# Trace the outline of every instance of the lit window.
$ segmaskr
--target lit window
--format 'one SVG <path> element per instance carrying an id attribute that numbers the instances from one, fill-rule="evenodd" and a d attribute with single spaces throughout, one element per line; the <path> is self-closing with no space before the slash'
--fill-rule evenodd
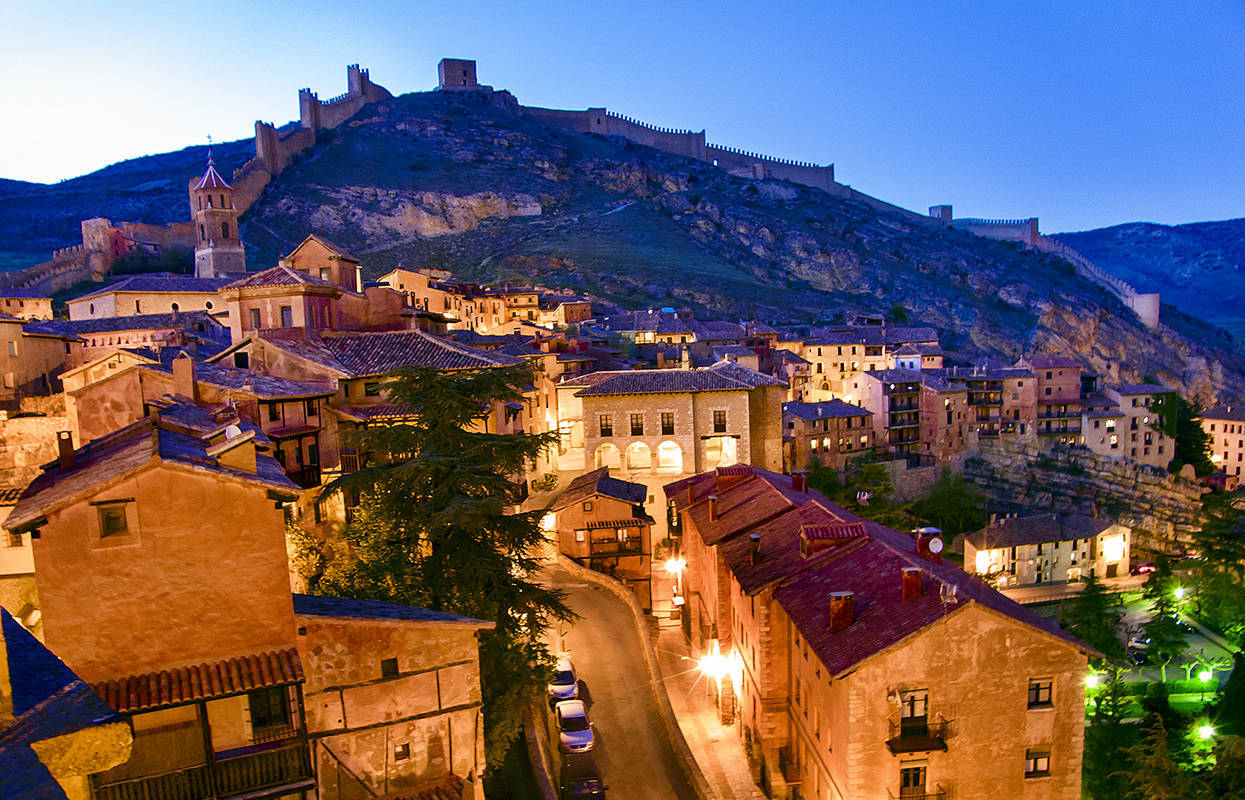
<path id="1" fill-rule="evenodd" d="M 1048 708 L 1052 706 L 1052 692 L 1053 680 L 1048 678 L 1030 679 L 1028 687 L 1028 708 Z"/>

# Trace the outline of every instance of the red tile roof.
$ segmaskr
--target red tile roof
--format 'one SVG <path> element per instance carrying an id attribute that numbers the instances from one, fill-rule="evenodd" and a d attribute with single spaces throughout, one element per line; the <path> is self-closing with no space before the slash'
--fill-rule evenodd
<path id="1" fill-rule="evenodd" d="M 384 795 L 376 800 L 462 800 L 465 781 L 461 778 L 452 774 L 435 783 L 413 790 Z"/>
<path id="2" fill-rule="evenodd" d="M 266 270 L 248 275 L 224 286 L 222 290 L 280 286 L 295 286 L 299 285 L 329 287 L 341 290 L 335 284 L 284 265 L 279 265 Z"/>
<path id="3" fill-rule="evenodd" d="M 296 648 L 283 650 L 237 657 L 170 670 L 135 675 L 94 684 L 92 688 L 114 709 L 121 713 L 135 712 L 244 693 L 259 688 L 299 683 L 305 678 Z"/>
<path id="4" fill-rule="evenodd" d="M 775 598 L 833 676 L 839 675 L 965 606 L 976 604 L 1094 655 L 1098 655 L 1052 622 L 1021 606 L 949 563 L 936 563 L 918 555 L 911 536 L 862 519 L 815 492 L 795 492 L 792 477 L 749 466 L 745 478 L 719 471 L 695 476 L 665 486 L 666 494 L 680 512 L 687 512 L 704 543 L 712 547 L 745 592 L 755 593 L 771 586 Z M 853 623 L 835 633 L 830 632 L 830 592 L 854 592 L 856 615 Z M 917 599 L 902 602 L 902 568 L 915 566 L 922 570 L 924 591 Z M 799 542 L 803 532 L 825 544 L 802 556 Z M 717 495 L 719 520 L 709 523 L 707 497 Z M 753 559 L 750 534 L 759 534 L 758 558 Z"/>

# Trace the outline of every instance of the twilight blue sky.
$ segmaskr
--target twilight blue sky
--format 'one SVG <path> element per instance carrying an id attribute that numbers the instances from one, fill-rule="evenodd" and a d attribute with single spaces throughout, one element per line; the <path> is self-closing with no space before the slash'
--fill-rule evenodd
<path id="1" fill-rule="evenodd" d="M 0 177 L 49 182 L 82 174 L 123 158 L 172 150 L 205 140 L 249 137 L 256 118 L 282 123 L 297 117 L 297 88 L 310 85 L 324 99 L 345 91 L 345 64 L 370 66 L 373 79 L 396 93 L 432 88 L 441 56 L 476 58 L 482 82 L 509 89 L 525 104 L 572 108 L 600 105 L 665 127 L 707 128 L 709 141 L 785 157 L 835 163 L 838 180 L 914 210 L 949 201 L 960 216 L 1041 217 L 1044 232 L 1084 229 L 1135 220 L 1174 223 L 1245 216 L 1245 1 L 1055 0 L 1034 3 L 824 0 L 805 2 L 654 2 L 643 0 L 543 3 L 326 2 L 322 0 L 68 3 L 10 3 L 0 30 L 3 131 L 0 135 Z"/>

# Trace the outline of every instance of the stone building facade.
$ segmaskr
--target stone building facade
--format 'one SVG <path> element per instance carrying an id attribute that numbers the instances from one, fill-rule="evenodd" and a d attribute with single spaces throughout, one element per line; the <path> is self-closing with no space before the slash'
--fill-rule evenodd
<path id="1" fill-rule="evenodd" d="M 1200 415 L 1199 421 L 1203 430 L 1210 438 L 1210 456 L 1213 464 L 1230 476 L 1240 476 L 1245 465 L 1245 405 L 1220 405 L 1208 409 Z"/>
<path id="2" fill-rule="evenodd" d="M 994 520 L 985 528 L 967 535 L 964 541 L 964 562 L 966 571 L 992 578 L 1000 588 L 1047 583 L 1075 582 L 1093 576 L 1102 579 L 1125 577 L 1129 574 L 1131 531 L 1127 526 L 1104 519 L 1075 515 L 1044 514 L 1036 516 L 1020 516 Z"/>
<path id="3" fill-rule="evenodd" d="M 818 403 L 788 402 L 783 404 L 784 467 L 787 472 L 806 469 L 814 463 L 835 470 L 843 470 L 851 459 L 872 453 L 874 449 L 874 432 L 871 412 L 860 406 L 856 406 L 841 400 L 831 400 Z"/>
<path id="4" fill-rule="evenodd" d="M 769 797 L 862 797 L 949 796 L 984 800 L 1001 796 L 1079 798 L 1084 716 L 1084 674 L 1090 651 L 1058 628 L 939 558 L 910 537 L 857 518 L 812 491 L 801 480 L 740 465 L 684 479 L 665 487 L 678 512 L 686 557 L 687 619 L 684 628 L 697 652 L 721 653 L 727 666 L 714 686 L 723 720 L 733 721 L 754 755 L 754 775 L 764 775 Z"/>

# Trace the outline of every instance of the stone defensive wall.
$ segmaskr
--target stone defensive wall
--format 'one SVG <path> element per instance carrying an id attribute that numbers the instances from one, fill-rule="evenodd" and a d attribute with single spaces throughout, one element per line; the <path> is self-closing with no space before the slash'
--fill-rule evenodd
<path id="1" fill-rule="evenodd" d="M 102 254 L 89 251 L 81 244 L 54 251 L 51 259 L 20 270 L 0 272 L 0 285 L 7 289 L 26 289 L 52 293 L 84 281 L 95 279 L 97 272 L 102 276 Z"/>

